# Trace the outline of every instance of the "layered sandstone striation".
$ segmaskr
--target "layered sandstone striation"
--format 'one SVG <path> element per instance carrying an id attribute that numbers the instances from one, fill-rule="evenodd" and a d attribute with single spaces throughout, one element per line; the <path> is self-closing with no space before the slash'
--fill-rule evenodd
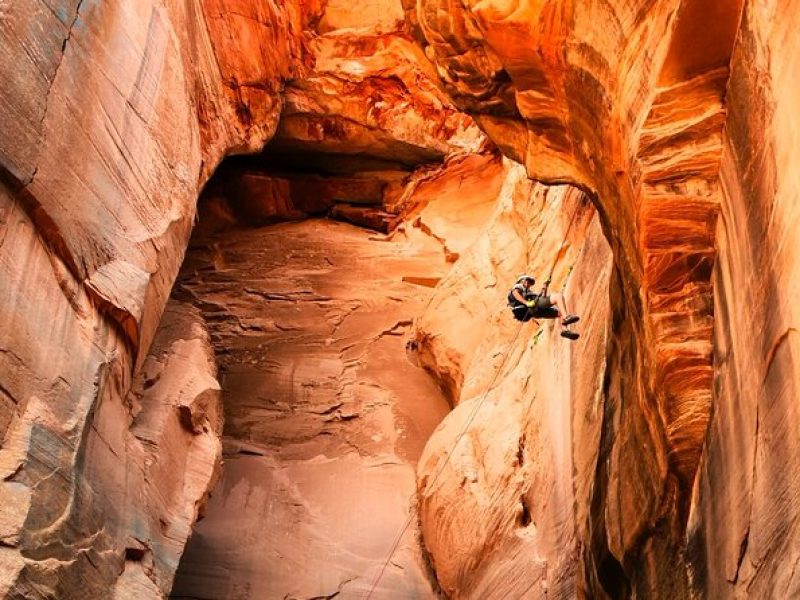
<path id="1" fill-rule="evenodd" d="M 705 1 L 581 4 L 562 2 L 458 2 L 423 0 L 405 4 L 407 15 L 452 98 L 475 118 L 504 153 L 524 163 L 529 176 L 548 182 L 568 182 L 591 192 L 613 252 L 615 273 L 611 278 L 612 313 L 602 394 L 601 440 L 589 505 L 577 512 L 579 536 L 571 551 L 581 556 L 570 574 L 581 593 L 593 596 L 724 597 L 747 593 L 787 596 L 795 593 L 793 530 L 796 516 L 792 478 L 775 478 L 776 469 L 795 453 L 784 440 L 796 421 L 792 405 L 798 376 L 792 357 L 794 326 L 790 301 L 797 263 L 789 232 L 796 222 L 797 182 L 791 167 L 797 127 L 787 108 L 798 95 L 791 74 L 796 62 L 787 35 L 795 20 L 788 2 L 725 2 Z M 441 543 L 453 523 L 474 520 L 475 506 L 460 506 L 460 488 L 422 507 L 426 541 L 431 538 L 433 561 L 446 564 L 444 583 L 456 597 L 477 597 L 470 569 L 486 560 L 486 547 L 472 547 L 453 562 L 453 542 Z M 431 364 L 461 399 L 471 351 L 439 335 L 431 340 Z M 469 530 L 476 535 L 498 528 L 490 512 Z M 510 479 L 519 467 L 508 464 L 504 474 Z M 512 587 L 509 594 L 524 594 L 528 587 Z M 476 481 L 490 495 L 490 481 Z"/>
<path id="2" fill-rule="evenodd" d="M 323 20 L 323 5 L 313 0 L 238 2 L 155 0 L 135 3 L 31 2 L 0 8 L 0 174 L 1 267 L 4 294 L 0 303 L 0 462 L 3 474 L 0 508 L 2 593 L 13 597 L 105 597 L 113 586 L 119 596 L 136 596 L 140 587 L 155 595 L 166 594 L 190 525 L 211 484 L 218 451 L 208 439 L 220 427 L 207 398 L 195 409 L 174 397 L 181 380 L 174 367 L 162 367 L 176 382 L 155 386 L 164 391 L 158 416 L 144 418 L 130 394 L 148 373 L 149 354 L 193 226 L 198 192 L 226 154 L 259 151 L 274 134 L 287 101 L 286 81 L 300 81 L 312 71 L 319 32 L 349 27 L 339 13 Z M 481 133 L 423 78 L 432 68 L 425 64 L 413 84 L 430 90 L 414 119 L 383 118 L 381 143 L 413 146 L 414 161 L 472 148 Z M 413 80 L 414 56 L 423 57 L 407 40 L 402 52 L 384 55 L 389 80 Z M 165 480 L 149 468 L 174 469 L 189 479 L 181 491 L 165 491 L 159 505 L 144 500 Z M 403 87 L 389 98 L 412 107 L 417 88 Z M 151 453 L 175 456 L 176 465 L 151 465 Z M 194 350 L 175 347 L 176 361 L 201 359 Z M 329 117 L 344 108 L 322 106 L 319 111 Z M 120 488 L 120 472 L 137 472 Z M 398 27 L 381 17 L 387 36 Z M 170 311 L 163 326 L 172 328 L 177 317 Z M 361 24 L 374 37 L 384 29 Z M 425 132 L 405 131 L 425 122 Z M 123 506 L 141 507 L 126 516 Z M 357 84 L 350 103 L 358 102 Z"/>
<path id="3" fill-rule="evenodd" d="M 793 234 L 798 225 L 797 10 L 791 0 L 608 0 L 604 2 L 464 0 L 204 0 L 107 3 L 24 1 L 0 7 L 0 467 L 0 595 L 14 598 L 163 597 L 169 593 L 187 537 L 219 475 L 221 415 L 228 466 L 180 570 L 176 595 L 326 597 L 363 593 L 400 524 L 415 511 L 413 469 L 422 536 L 434 573 L 427 573 L 413 526 L 380 587 L 380 594 L 431 596 L 437 585 L 452 598 L 797 596 L 797 450 L 798 256 Z M 580 342 L 569 345 L 551 322 L 528 323 L 518 331 L 504 308 L 506 286 L 522 270 L 543 279 L 553 264 L 553 283 L 582 315 Z M 178 294 L 169 300 L 197 216 L 196 197 L 225 155 L 256 153 L 219 186 L 207 186 L 194 249 Z M 445 409 L 438 391 L 404 356 L 404 335 L 414 335 L 411 357 L 436 377 L 453 409 L 421 449 Z M 303 221 L 251 232 L 248 227 L 325 215 L 393 233 L 385 237 L 330 221 Z M 287 562 L 320 576 L 298 579 L 280 570 Z M 522 167 L 488 152 L 491 142 Z M 364 504 L 368 493 L 380 498 L 380 511 Z M 355 522 L 354 505 L 371 518 Z M 211 347 L 223 366 L 220 382 Z"/>
<path id="4" fill-rule="evenodd" d="M 21 293 L 2 312 L 4 328 L 29 341 L 2 352 L 12 375 L 3 379 L 3 395 L 24 398 L 19 413 L 6 422 L 0 460 L 4 481 L 2 489 L 2 594 L 8 597 L 166 597 L 183 547 L 217 473 L 221 451 L 221 405 L 213 354 L 199 312 L 173 303 L 164 314 L 170 324 L 160 328 L 138 374 L 133 377 L 101 353 L 105 349 L 124 357 L 128 346 L 119 329 L 103 330 L 103 319 L 94 313 L 90 296 L 73 284 L 71 297 L 65 297 L 51 269 L 58 264 L 43 245 L 23 208 L 3 190 L 4 243 L 11 265 L 26 265 L 26 274 L 5 280 Z M 24 315 L 46 315 L 46 327 L 72 340 L 69 350 L 55 351 L 39 343 L 41 323 L 30 323 Z M 31 366 L 37 364 L 81 376 L 77 379 L 43 379 Z M 69 283 L 65 267 L 54 273 Z M 97 399 L 83 393 L 85 386 L 96 391 Z M 21 292 L 34 283 L 36 293 Z"/>
<path id="5" fill-rule="evenodd" d="M 359 597 L 367 594 L 405 522 L 411 523 L 375 589 L 376 598 L 432 598 L 436 596 L 416 529 L 415 468 L 425 443 L 449 408 L 443 394 L 418 362 L 408 339 L 412 322 L 430 300 L 437 282 L 451 270 L 453 252 L 441 240 L 460 251 L 470 248 L 493 209 L 506 169 L 498 157 L 478 155 L 417 174 L 406 191 L 417 210 L 388 237 L 329 220 L 315 219 L 195 237 L 174 294 L 200 308 L 208 325 L 220 364 L 225 417 L 223 478 L 214 490 L 205 519 L 199 523 L 184 555 L 172 594 L 174 598 L 280 598 Z"/>
<path id="6" fill-rule="evenodd" d="M 401 33 L 381 34 L 355 34 L 346 30 L 329 32 L 314 39 L 310 46 L 314 59 L 314 69 L 308 76 L 291 81 L 284 92 L 285 106 L 272 148 L 280 152 L 305 152 L 367 157 L 410 166 L 442 159 L 454 151 L 476 151 L 484 138 L 472 119 L 455 108 L 444 93 L 434 84 L 436 73 L 420 48 Z"/>
<path id="7" fill-rule="evenodd" d="M 258 148 L 273 134 L 281 110 L 280 82 L 304 67 L 305 26 L 316 10 L 308 3 L 151 2 L 128 3 L 30 2 L 3 7 L 0 22 L 0 88 L 0 165 L 2 169 L 2 324 L 0 342 L 2 465 L 2 593 L 14 597 L 104 597 L 122 572 L 119 594 L 133 585 L 167 590 L 198 502 L 207 494 L 209 465 L 216 463 L 214 441 L 198 442 L 216 431 L 194 432 L 203 419 L 192 417 L 191 433 L 183 434 L 178 419 L 191 405 L 162 408 L 170 414 L 154 418 L 143 435 L 158 447 L 140 451 L 126 441 L 137 437 L 137 411 L 126 396 L 141 373 L 189 237 L 198 190 L 225 152 Z M 164 491 L 163 506 L 141 505 L 143 521 L 119 512 L 147 495 L 164 480 L 147 473 L 148 453 L 175 451 L 175 471 L 190 479 L 183 490 Z M 147 563 L 147 576 L 126 567 L 127 562 Z M 119 482 L 128 467 L 140 475 Z M 231 28 L 243 34 L 234 43 Z"/>
<path id="8" fill-rule="evenodd" d="M 796 233 L 800 220 L 800 181 L 796 167 L 800 134 L 795 106 L 800 93 L 796 76 L 798 70 L 797 7 L 788 2 L 747 3 L 731 68 L 731 78 L 727 96 L 728 114 L 721 174 L 721 214 L 716 231 L 718 258 L 713 280 L 715 293 L 714 345 L 714 412 L 694 493 L 688 537 L 693 575 L 697 592 L 708 597 L 796 597 L 800 592 L 796 568 L 799 551 L 797 529 L 800 510 L 796 476 L 799 457 L 795 441 L 800 418 L 796 404 L 800 390 L 798 362 L 800 317 L 796 300 L 800 277 L 800 259 Z"/>
<path id="9" fill-rule="evenodd" d="M 110 403 L 100 409 L 106 413 L 98 415 L 98 447 L 88 453 L 96 463 L 85 476 L 95 487 L 123 504 L 115 506 L 117 513 L 105 513 L 106 530 L 121 529 L 125 536 L 125 567 L 113 589 L 114 598 L 164 597 L 170 593 L 176 568 L 194 524 L 203 510 L 220 471 L 222 422 L 221 393 L 213 351 L 205 324 L 198 311 L 186 305 L 171 301 L 167 306 L 150 352 L 121 409 Z M 129 426 L 126 417 L 129 409 L 134 419 Z"/>
<path id="10" fill-rule="evenodd" d="M 494 150 L 478 153 L 458 153 L 450 156 L 442 163 L 426 164 L 412 171 L 399 170 L 359 171 L 333 174 L 269 169 L 260 161 L 226 162 L 205 188 L 199 199 L 199 221 L 195 233 L 202 235 L 250 226 L 262 226 L 279 222 L 326 216 L 385 233 L 407 221 L 437 238 L 434 229 L 445 228 L 450 236 L 462 240 L 455 242 L 454 249 L 469 244 L 477 229 L 482 227 L 489 196 L 498 191 L 504 172 L 501 158 Z M 455 261 L 460 254 L 444 245 L 450 263 Z M 471 189 L 481 184 L 484 192 L 476 195 Z"/>
<path id="11" fill-rule="evenodd" d="M 683 514 L 695 470 L 710 409 L 711 351 L 711 312 L 710 275 L 713 264 L 713 231 L 718 201 L 717 173 L 722 150 L 723 98 L 739 12 L 737 3 L 659 2 L 641 11 L 632 3 L 622 1 L 582 8 L 559 2 L 461 5 L 433 0 L 419 3 L 411 15 L 417 22 L 446 86 L 464 109 L 471 111 L 504 152 L 524 163 L 530 176 L 549 182 L 569 182 L 594 193 L 625 284 L 624 297 L 628 312 L 645 326 L 635 337 L 645 342 L 635 351 L 639 365 L 629 376 L 639 380 L 648 398 L 638 416 L 645 437 L 654 437 L 652 459 L 632 468 L 631 476 L 662 479 L 657 494 L 630 500 L 645 509 L 621 527 L 630 531 L 633 546 L 637 533 L 665 504 L 659 499 L 676 494 L 677 512 Z M 710 10 L 716 14 L 714 27 L 703 30 L 707 42 L 700 48 L 689 43 L 697 19 L 704 19 Z"/>

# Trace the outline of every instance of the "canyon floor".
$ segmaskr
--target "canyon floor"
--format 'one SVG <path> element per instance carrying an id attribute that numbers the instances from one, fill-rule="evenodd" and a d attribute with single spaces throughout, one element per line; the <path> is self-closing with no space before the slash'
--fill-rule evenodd
<path id="1" fill-rule="evenodd" d="M 173 587 L 172 598 L 291 599 L 364 597 L 414 504 L 414 468 L 427 439 L 450 407 L 427 372 L 414 365 L 405 347 L 413 317 L 422 311 L 435 282 L 449 269 L 440 242 L 411 226 L 391 238 L 346 224 L 319 219 L 225 233 L 192 242 L 174 294 L 199 306 L 208 324 L 220 368 L 225 414 L 223 474 L 187 547 Z M 416 515 L 372 597 L 389 599 L 437 597 L 421 551 Z"/>

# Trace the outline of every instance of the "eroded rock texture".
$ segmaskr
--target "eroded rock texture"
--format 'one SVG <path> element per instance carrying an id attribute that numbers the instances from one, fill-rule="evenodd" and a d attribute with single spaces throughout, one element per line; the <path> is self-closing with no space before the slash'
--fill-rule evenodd
<path id="1" fill-rule="evenodd" d="M 247 231 L 241 229 L 195 239 L 175 293 L 203 309 L 221 365 L 225 418 L 225 465 L 222 481 L 214 491 L 206 518 L 199 523 L 184 556 L 173 592 L 175 598 L 275 598 L 362 597 L 367 593 L 405 521 L 412 521 L 375 591 L 375 598 L 435 598 L 435 592 L 417 536 L 414 470 L 426 440 L 450 407 L 433 380 L 406 355 L 412 318 L 421 313 L 437 282 L 449 271 L 455 249 L 469 248 L 492 211 L 505 171 L 499 158 L 478 156 L 426 171 L 407 186 L 418 212 L 388 237 L 332 221 L 309 220 Z"/>
<path id="2" fill-rule="evenodd" d="M 747 3 L 732 67 L 728 99 L 729 110 L 721 174 L 722 186 L 721 216 L 717 228 L 719 254 L 715 276 L 715 408 L 693 501 L 689 537 L 696 589 L 709 597 L 761 597 L 788 598 L 800 596 L 800 583 L 796 567 L 800 550 L 797 529 L 799 511 L 797 434 L 800 424 L 798 405 L 800 386 L 797 289 L 800 284 L 800 255 L 796 234 L 800 219 L 800 181 L 796 167 L 800 137 L 795 106 L 800 93 L 798 77 L 797 5 L 791 2 Z"/>
<path id="3" fill-rule="evenodd" d="M 713 264 L 713 230 L 718 200 L 717 172 L 722 149 L 723 97 L 739 11 L 737 3 L 689 2 L 660 2 L 647 5 L 620 1 L 579 7 L 565 2 L 445 4 L 420 1 L 414 14 L 447 86 L 463 107 L 477 115 L 480 123 L 505 152 L 523 162 L 531 176 L 549 182 L 565 181 L 594 192 L 624 280 L 629 314 L 641 316 L 644 329 L 635 335 L 640 340 L 652 340 L 636 350 L 639 374 L 631 373 L 653 396 L 639 417 L 645 430 L 655 426 L 656 449 L 649 465 L 641 465 L 652 477 L 664 480 L 663 493 L 680 495 L 684 505 L 697 463 L 710 406 L 711 348 L 710 270 Z M 698 19 L 715 23 L 702 31 L 706 42 L 699 48 L 689 42 Z M 663 503 L 656 498 L 631 498 L 634 504 L 655 508 Z M 623 527 L 632 533 L 644 524 L 638 516 Z"/>
<path id="4" fill-rule="evenodd" d="M 0 6 L 0 433 L 0 595 L 16 598 L 161 597 L 168 593 L 185 542 L 218 472 L 221 393 L 202 320 L 206 319 L 225 370 L 228 469 L 186 560 L 177 588 L 189 595 L 343 596 L 363 592 L 396 527 L 413 509 L 405 500 L 416 463 L 421 529 L 439 585 L 451 598 L 630 597 L 792 597 L 798 595 L 797 408 L 798 175 L 797 5 L 791 0 L 606 0 L 402 0 L 213 0 L 118 2 L 29 0 Z M 582 315 L 582 341 L 568 346 L 549 323 L 525 325 L 518 337 L 503 305 L 506 285 L 521 270 L 543 277 L 556 258 L 554 280 Z M 202 250 L 207 267 L 189 273 L 184 300 L 166 304 L 194 223 L 197 194 L 225 154 L 259 153 L 231 188 L 209 198 L 199 234 L 228 229 Z M 411 405 L 438 396 L 419 370 L 401 361 L 401 333 L 419 314 L 416 359 L 437 377 L 456 410 L 442 422 L 418 462 L 421 444 L 445 409 L 410 417 Z M 380 588 L 381 594 L 433 594 L 412 528 Z M 294 223 L 244 234 L 241 227 L 323 214 L 394 234 L 382 240 L 343 224 Z M 350 512 L 364 492 L 384 499 L 385 521 L 371 516 L 360 530 Z M 320 578 L 260 577 L 255 555 L 277 574 L 284 559 Z M 313 267 L 292 272 L 280 253 L 288 248 Z M 289 280 L 289 289 L 249 274 L 251 267 Z M 225 521 L 251 499 L 264 513 Z M 493 155 L 476 123 L 517 167 Z M 319 241 L 340 252 L 325 262 Z M 302 298 L 315 314 L 294 314 Z M 403 381 L 386 377 L 389 362 Z M 394 266 L 383 274 L 375 257 Z"/>
<path id="5" fill-rule="evenodd" d="M 475 118 L 504 153 L 524 163 L 529 176 L 548 182 L 569 182 L 591 192 L 613 252 L 615 273 L 611 278 L 612 313 L 602 394 L 599 453 L 590 498 L 578 500 L 578 561 L 572 574 L 581 594 L 593 596 L 687 597 L 693 593 L 713 597 L 754 594 L 780 597 L 795 594 L 793 478 L 775 476 L 793 455 L 797 370 L 792 357 L 794 334 L 791 303 L 797 257 L 788 233 L 796 222 L 797 179 L 791 166 L 797 140 L 795 119 L 780 109 L 797 99 L 795 51 L 787 38 L 797 8 L 787 3 L 693 1 L 576 3 L 564 2 L 458 2 L 423 0 L 405 3 L 407 15 L 451 96 Z M 423 478 L 423 521 L 435 563 L 446 565 L 441 581 L 457 597 L 476 597 L 474 567 L 487 561 L 498 541 L 453 555 L 452 523 L 469 524 L 476 508 L 459 505 L 464 490 L 432 491 Z M 431 362 L 458 398 L 465 398 L 471 351 L 442 336 L 430 339 Z M 489 514 L 468 526 L 478 538 L 509 525 Z M 544 595 L 521 582 L 507 593 Z M 477 486 L 490 496 L 495 488 L 478 471 Z M 549 562 L 537 584 L 552 581 Z M 512 479 L 517 465 L 499 470 Z M 547 542 L 540 542 L 539 556 L 547 554 Z M 468 482 L 468 467 L 458 470 Z"/>
<path id="6" fill-rule="evenodd" d="M 118 592 L 124 595 L 127 585 L 151 585 L 167 592 L 171 574 L 193 518 L 192 508 L 207 493 L 199 478 L 174 497 L 165 491 L 163 507 L 154 508 L 145 524 L 117 513 L 148 491 L 135 477 L 120 489 L 120 464 L 147 457 L 126 452 L 125 440 L 136 435 L 136 410 L 124 401 L 136 372 L 144 363 L 187 243 L 199 187 L 227 150 L 259 148 L 274 131 L 281 106 L 280 83 L 303 66 L 304 25 L 315 13 L 309 3 L 125 2 L 28 2 L 4 5 L 0 11 L 0 107 L 0 164 L 2 168 L 2 324 L 0 342 L 2 465 L 2 588 L 9 597 L 107 597 L 126 560 L 126 546 L 134 560 L 153 563 L 151 584 L 126 569 Z M 194 465 L 194 436 L 171 439 L 166 429 L 174 419 L 158 418 L 146 437 L 178 443 L 188 458 L 178 471 L 201 471 L 215 462 L 213 448 Z"/>
<path id="7" fill-rule="evenodd" d="M 273 145 L 276 151 L 305 152 L 345 155 L 363 155 L 396 163 L 410 165 L 439 160 L 456 150 L 476 150 L 483 138 L 473 120 L 453 107 L 449 100 L 435 85 L 435 72 L 417 45 L 400 33 L 377 35 L 357 35 L 344 31 L 329 33 L 314 40 L 311 46 L 315 62 L 313 71 L 308 77 L 290 82 L 285 92 L 286 105 Z"/>
<path id="8" fill-rule="evenodd" d="M 421 246 L 372 239 L 369 232 L 329 221 L 312 220 L 254 231 L 223 234 L 192 251 L 179 287 L 201 305 L 210 325 L 222 366 L 225 410 L 225 471 L 219 487 L 214 491 L 206 519 L 199 523 L 182 563 L 173 595 L 179 598 L 304 598 L 363 595 L 412 506 L 415 465 L 423 444 L 448 408 L 431 378 L 405 359 L 405 331 L 431 289 L 404 282 L 402 276 L 439 277 L 446 263 L 436 242 L 423 239 Z M 410 529 L 379 591 L 401 597 L 433 597 L 414 531 Z"/>
<path id="9" fill-rule="evenodd" d="M 0 302 L 0 460 L 3 476 L 0 507 L 2 593 L 14 597 L 106 597 L 112 593 L 137 597 L 139 587 L 155 595 L 166 593 L 190 524 L 210 484 L 216 449 L 210 441 L 202 452 L 193 448 L 207 435 L 193 408 L 181 405 L 169 391 L 169 416 L 153 417 L 140 432 L 141 416 L 129 393 L 149 371 L 147 358 L 192 228 L 198 191 L 225 154 L 259 151 L 274 134 L 287 99 L 285 81 L 311 82 L 316 53 L 325 77 L 342 82 L 339 88 L 314 100 L 317 110 L 338 126 L 352 116 L 343 106 L 323 106 L 349 94 L 352 106 L 372 88 L 368 77 L 379 79 L 381 55 L 393 90 L 390 100 L 408 107 L 400 117 L 375 105 L 363 116 L 365 128 L 380 128 L 379 142 L 395 153 L 412 146 L 411 163 L 480 145 L 481 135 L 467 117 L 456 112 L 438 89 L 423 80 L 431 65 L 420 65 L 420 77 L 415 79 L 413 57 L 423 55 L 406 40 L 391 41 L 398 25 L 380 10 L 380 28 L 364 19 L 365 35 L 389 34 L 385 45 L 404 49 L 371 55 L 371 69 L 356 85 L 327 65 L 315 27 L 331 32 L 350 25 L 339 6 L 322 21 L 322 5 L 314 0 L 260 1 L 31 2 L 0 6 L 0 171 L 2 175 L 0 261 L 4 294 Z M 180 493 L 165 490 L 162 505 L 142 504 L 146 523 L 118 512 L 148 496 L 149 486 L 161 486 L 160 475 L 148 474 L 148 452 L 171 455 L 186 465 L 173 467 L 192 480 Z M 118 481 L 128 469 L 146 474 Z M 413 111 L 416 96 L 427 110 Z M 220 423 L 209 415 L 211 433 Z"/>
<path id="10" fill-rule="evenodd" d="M 113 590 L 113 597 L 122 599 L 166 596 L 171 589 L 177 565 L 192 527 L 206 504 L 208 493 L 218 477 L 221 457 L 222 409 L 213 352 L 205 325 L 197 310 L 172 301 L 167 306 L 150 352 L 125 402 L 133 415 L 133 423 L 127 428 L 126 412 L 109 403 L 100 409 L 112 414 L 98 414 L 95 428 L 100 445 L 88 454 L 98 463 L 85 477 L 112 499 L 120 501 L 123 514 L 105 513 L 106 529 L 122 526 L 127 534 L 124 569 Z M 124 469 L 114 463 L 126 462 Z"/>

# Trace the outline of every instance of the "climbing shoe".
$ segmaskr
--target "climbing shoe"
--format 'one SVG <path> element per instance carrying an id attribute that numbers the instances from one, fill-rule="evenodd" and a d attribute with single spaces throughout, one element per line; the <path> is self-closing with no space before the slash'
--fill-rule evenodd
<path id="1" fill-rule="evenodd" d="M 563 330 L 560 335 L 563 337 L 574 341 L 575 340 L 579 339 L 580 335 L 577 333 L 570 330 Z"/>
<path id="2" fill-rule="evenodd" d="M 580 317 L 576 315 L 568 315 L 563 319 L 562 323 L 564 326 L 568 326 L 577 322 L 580 320 Z"/>

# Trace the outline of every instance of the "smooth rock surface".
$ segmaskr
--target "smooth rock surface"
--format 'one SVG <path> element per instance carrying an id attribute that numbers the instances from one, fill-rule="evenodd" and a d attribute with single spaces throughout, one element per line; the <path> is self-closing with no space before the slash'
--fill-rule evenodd
<path id="1" fill-rule="evenodd" d="M 221 365 L 225 414 L 225 465 L 222 481 L 214 491 L 206 518 L 198 524 L 184 557 L 173 591 L 174 598 L 315 598 L 338 594 L 347 599 L 364 595 L 410 511 L 414 511 L 414 467 L 427 438 L 449 408 L 427 372 L 407 360 L 405 346 L 412 317 L 419 312 L 432 290 L 403 281 L 403 275 L 439 277 L 448 269 L 438 243 L 419 232 L 409 240 L 399 234 L 392 242 L 351 226 L 321 219 L 246 231 L 237 231 L 200 241 L 189 253 L 177 293 L 201 307 L 210 327 Z M 416 517 L 411 513 L 412 523 L 375 593 L 376 598 L 435 598 L 416 536 Z"/>
<path id="2" fill-rule="evenodd" d="M 105 460 L 94 468 L 108 473 L 88 472 L 87 478 L 99 484 L 110 477 L 117 480 L 102 486 L 111 497 L 125 503 L 122 522 L 129 533 L 126 542 L 124 571 L 113 588 L 113 598 L 130 599 L 145 597 L 162 598 L 169 594 L 178 563 L 193 524 L 204 508 L 209 492 L 219 477 L 221 456 L 222 410 L 220 386 L 209 336 L 199 311 L 190 306 L 172 301 L 167 306 L 150 353 L 126 400 L 134 418 L 124 433 L 125 417 L 118 414 L 100 414 L 95 430 L 100 441 L 109 444 Z M 107 443 L 112 440 L 125 439 L 124 447 Z M 112 527 L 119 516 L 112 513 L 108 517 Z M 127 461 L 123 470 L 114 462 Z M 92 456 L 103 455 L 99 449 Z"/>
<path id="3" fill-rule="evenodd" d="M 429 306 L 418 321 L 416 335 L 424 363 L 438 375 L 458 405 L 430 439 L 418 468 L 420 507 L 424 540 L 443 590 L 452 598 L 506 598 L 575 597 L 581 588 L 580 548 L 588 539 L 585 521 L 591 501 L 603 413 L 601 384 L 605 376 L 610 311 L 607 298 L 612 259 L 592 206 L 582 201 L 583 193 L 568 186 L 551 188 L 530 183 L 520 165 L 509 166 L 498 202 L 478 238 L 439 285 Z M 551 290 L 567 293 L 571 309 L 583 317 L 575 329 L 581 333 L 579 342 L 570 342 L 559 336 L 560 327 L 552 321 L 516 322 L 506 304 L 507 288 L 522 271 L 544 279 L 557 257 Z"/>
<path id="4" fill-rule="evenodd" d="M 171 539 L 162 549 L 149 525 L 129 523 L 121 508 L 148 494 L 146 481 L 136 480 L 120 488 L 121 471 L 108 472 L 103 465 L 148 459 L 124 444 L 137 415 L 126 396 L 142 373 L 193 227 L 198 192 L 225 155 L 259 151 L 278 129 L 287 80 L 302 80 L 316 62 L 310 49 L 324 8 L 315 0 L 241 2 L 234 0 L 114 2 L 33 0 L 0 7 L 0 275 L 4 292 L 0 301 L 0 460 L 3 476 L 0 507 L 2 595 L 34 597 L 106 597 L 111 594 L 164 594 L 193 513 L 182 503 L 197 504 L 207 491 L 192 483 L 185 497 L 165 498 L 166 506 L 150 506 L 149 523 L 164 511 L 181 513 L 179 532 L 161 532 Z M 438 112 L 425 112 L 425 134 L 401 130 L 421 124 L 421 119 L 382 121 L 381 145 L 411 141 L 414 158 L 441 157 L 461 145 L 451 143 L 454 131 L 482 137 L 470 119 L 449 106 L 443 93 L 436 92 Z M 194 436 L 179 435 L 169 428 L 148 433 L 160 451 L 181 455 L 192 452 Z M 409 81 L 415 77 L 414 57 L 425 57 L 405 39 L 408 56 L 401 69 Z M 374 12 L 365 15 L 363 35 L 375 35 Z M 346 25 L 331 14 L 326 31 Z M 192 408 L 180 412 L 196 428 Z M 321 106 L 322 114 L 335 116 L 338 108 Z M 391 99 L 413 103 L 410 92 Z M 436 90 L 422 75 L 418 87 Z M 325 72 L 336 80 L 335 66 L 329 64 Z M 142 548 L 128 541 L 131 536 L 140 538 Z M 213 463 L 211 444 L 204 462 Z M 351 105 L 365 100 L 355 92 Z M 428 62 L 418 72 L 433 73 Z"/>
<path id="5" fill-rule="evenodd" d="M 147 455 L 128 445 L 136 415 L 126 397 L 145 362 L 189 238 L 199 188 L 226 152 L 259 149 L 277 128 L 282 80 L 304 68 L 304 29 L 317 10 L 310 2 L 106 2 L 34 0 L 0 6 L 0 221 L 0 275 L 4 292 L 0 298 L 0 435 L 2 552 L 0 596 L 35 598 L 106 598 L 123 570 L 130 536 L 139 538 L 143 547 L 132 551 L 136 563 L 151 551 L 155 566 L 147 569 L 162 594 L 167 589 L 195 507 L 206 491 L 192 459 L 174 469 L 192 481 L 181 493 L 164 490 L 163 506 L 141 506 L 143 521 L 130 523 L 123 510 L 149 494 L 147 478 L 126 480 L 124 473 Z M 178 457 L 194 452 L 195 436 L 155 429 L 147 434 Z M 155 526 L 154 539 L 170 538 L 166 549 L 150 546 L 150 525 L 164 516 L 164 531 Z M 140 575 L 126 571 L 125 580 L 153 589 Z M 215 463 L 213 439 L 201 463 Z M 130 469 L 147 472 L 149 467 L 141 462 Z M 230 28 L 243 34 L 232 39 Z"/>
<path id="6" fill-rule="evenodd" d="M 721 217 L 716 228 L 719 256 L 714 275 L 715 295 L 715 411 L 706 439 L 705 454 L 695 489 L 688 536 L 692 572 L 698 595 L 717 598 L 748 597 L 790 598 L 800 596 L 800 583 L 796 567 L 800 554 L 797 528 L 800 511 L 797 475 L 800 459 L 796 442 L 800 425 L 799 308 L 796 300 L 800 284 L 800 248 L 796 239 L 800 218 L 800 180 L 796 166 L 800 156 L 800 124 L 794 105 L 800 96 L 797 27 L 800 23 L 796 5 L 790 1 L 748 2 L 734 56 L 728 97 L 729 113 L 721 173 L 722 191 Z"/>

